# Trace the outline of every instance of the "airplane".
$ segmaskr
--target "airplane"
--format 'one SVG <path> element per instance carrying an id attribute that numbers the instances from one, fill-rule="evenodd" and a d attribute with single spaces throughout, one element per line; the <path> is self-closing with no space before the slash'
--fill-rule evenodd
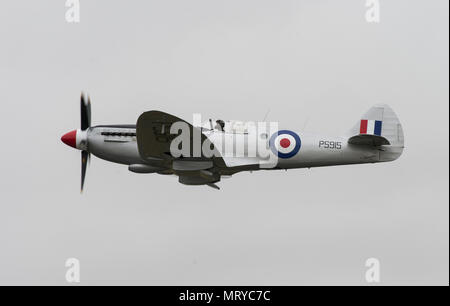
<path id="1" fill-rule="evenodd" d="M 165 175 L 176 175 L 180 183 L 186 185 L 204 185 L 220 190 L 217 184 L 222 179 L 243 171 L 292 169 L 385 162 L 394 161 L 400 157 L 404 148 L 404 136 L 402 126 L 394 111 L 387 105 L 383 104 L 374 105 L 364 114 L 348 132 L 341 135 L 322 135 L 287 129 L 264 130 L 260 133 L 250 125 L 237 121 L 210 120 L 203 124 L 193 125 L 173 115 L 160 111 L 150 111 L 142 113 L 135 124 L 119 124 L 91 126 L 91 101 L 82 92 L 80 101 L 81 109 L 81 128 L 65 133 L 61 138 L 63 143 L 81 151 L 81 192 L 84 187 L 87 164 L 91 154 L 103 160 L 128 166 L 129 171 L 136 173 L 155 173 Z M 262 154 L 248 148 L 248 144 L 256 142 L 266 152 Z M 237 155 L 236 144 L 244 147 Z M 195 146 L 200 142 L 200 149 Z"/>

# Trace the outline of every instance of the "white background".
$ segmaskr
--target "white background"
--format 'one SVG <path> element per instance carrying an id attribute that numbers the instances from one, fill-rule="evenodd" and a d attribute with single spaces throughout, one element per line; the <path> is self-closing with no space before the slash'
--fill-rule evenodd
<path id="1" fill-rule="evenodd" d="M 65 284 L 65 259 L 76 256 L 81 262 L 81 284 L 246 285 L 365 284 L 365 260 L 374 256 L 381 261 L 381 284 L 449 284 L 449 185 L 448 1 L 381 0 L 381 24 L 368 24 L 365 19 L 366 8 L 363 0 L 327 1 L 224 0 L 154 1 L 81 1 L 81 23 L 66 23 L 64 1 L 3 1 L 0 5 L 0 94 L 2 121 L 0 177 L 0 284 Z M 189 187 L 178 184 L 176 178 L 157 175 L 139 175 L 128 172 L 127 167 L 93 158 L 87 174 L 85 193 L 80 196 L 80 153 L 60 143 L 60 135 L 79 127 L 79 94 L 82 89 L 92 95 L 93 124 L 134 123 L 141 112 L 158 109 L 192 121 L 192 112 L 223 119 L 261 120 L 270 107 L 269 121 L 279 121 L 283 127 L 334 134 L 349 130 L 373 103 L 389 103 L 397 113 L 405 130 L 406 148 L 402 157 L 393 163 L 285 171 L 242 173 L 220 183 L 220 192 L 207 187 Z"/>

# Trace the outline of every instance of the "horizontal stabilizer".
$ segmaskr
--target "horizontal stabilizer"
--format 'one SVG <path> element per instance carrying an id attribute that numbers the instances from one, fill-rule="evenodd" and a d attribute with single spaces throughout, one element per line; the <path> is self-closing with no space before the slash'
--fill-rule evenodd
<path id="1" fill-rule="evenodd" d="M 390 142 L 384 137 L 376 135 L 362 134 L 361 134 L 349 138 L 348 142 L 349 144 L 358 145 L 368 145 L 377 146 L 386 145 L 390 145 Z"/>

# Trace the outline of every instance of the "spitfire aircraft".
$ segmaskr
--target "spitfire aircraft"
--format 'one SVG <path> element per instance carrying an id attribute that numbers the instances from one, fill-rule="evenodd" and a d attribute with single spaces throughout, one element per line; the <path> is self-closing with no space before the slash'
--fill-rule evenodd
<path id="1" fill-rule="evenodd" d="M 256 124 L 264 127 L 255 129 L 256 125 L 237 121 L 209 120 L 204 123 L 199 122 L 192 124 L 173 115 L 159 111 L 148 111 L 140 115 L 136 124 L 104 125 L 91 126 L 91 106 L 90 99 L 81 94 L 81 127 L 63 135 L 61 139 L 63 143 L 81 151 L 81 190 L 83 190 L 87 164 L 91 153 L 101 159 L 115 163 L 127 165 L 129 170 L 136 173 L 153 173 L 178 176 L 179 182 L 186 185 L 205 185 L 218 189 L 217 183 L 224 177 L 229 177 L 239 172 L 245 171 L 289 169 L 385 162 L 393 161 L 401 156 L 404 146 L 404 137 L 402 127 L 396 115 L 388 105 L 375 105 L 366 112 L 345 135 L 325 135 L 302 132 L 296 129 L 280 129 L 277 124 Z"/>

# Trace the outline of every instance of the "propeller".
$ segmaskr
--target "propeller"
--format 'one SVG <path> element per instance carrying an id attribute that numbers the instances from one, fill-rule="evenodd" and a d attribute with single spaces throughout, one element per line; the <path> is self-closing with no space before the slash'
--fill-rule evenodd
<path id="1" fill-rule="evenodd" d="M 90 158 L 90 153 L 86 151 L 81 151 L 81 192 L 83 192 L 83 190 L 85 178 L 87 166 L 87 163 Z"/>
<path id="2" fill-rule="evenodd" d="M 81 93 L 80 103 L 81 109 L 81 130 L 83 131 L 87 129 L 91 126 L 91 105 L 89 96 L 87 102 L 86 100 L 83 93 Z"/>
<path id="3" fill-rule="evenodd" d="M 83 93 L 81 93 L 80 103 L 81 117 L 81 131 L 84 131 L 88 129 L 91 125 L 91 104 L 89 95 L 87 99 L 87 101 Z M 87 150 L 82 150 L 81 153 L 81 192 L 83 192 L 84 183 L 86 174 L 87 164 L 90 160 L 90 152 L 86 151 Z"/>

